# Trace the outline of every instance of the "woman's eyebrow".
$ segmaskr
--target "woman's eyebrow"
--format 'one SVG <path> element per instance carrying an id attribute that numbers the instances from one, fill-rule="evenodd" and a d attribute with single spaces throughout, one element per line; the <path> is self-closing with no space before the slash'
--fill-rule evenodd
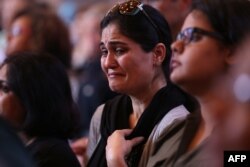
<path id="1" fill-rule="evenodd" d="M 108 42 L 108 45 L 114 46 L 115 45 L 128 45 L 124 42 L 120 41 L 112 41 Z M 104 45 L 104 42 L 100 42 L 99 47 L 100 45 L 100 47 Z"/>

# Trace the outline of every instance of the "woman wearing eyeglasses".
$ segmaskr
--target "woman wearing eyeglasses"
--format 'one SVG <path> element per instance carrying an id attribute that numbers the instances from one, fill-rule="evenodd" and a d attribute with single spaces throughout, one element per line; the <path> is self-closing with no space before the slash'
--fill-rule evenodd
<path id="1" fill-rule="evenodd" d="M 167 23 L 162 15 L 156 10 L 148 5 L 144 5 L 135 0 L 131 0 L 117 5 L 110 10 L 101 22 L 101 37 L 100 48 L 102 53 L 101 62 L 102 68 L 108 79 L 110 88 L 121 95 L 109 101 L 98 108 L 92 119 L 91 124 L 89 140 L 89 144 L 87 152 L 90 158 L 87 166 L 127 166 L 138 166 L 141 158 L 147 155 L 147 149 L 160 136 L 163 128 L 168 127 L 170 132 L 177 127 L 182 126 L 182 123 L 188 113 L 188 111 L 184 105 L 188 104 L 187 97 L 178 89 L 168 81 L 169 75 L 169 65 L 171 53 L 170 47 L 171 41 L 171 34 Z M 178 135 L 178 131 L 174 131 L 174 135 Z"/>
<path id="2" fill-rule="evenodd" d="M 182 27 L 182 31 L 178 35 L 177 39 L 172 45 L 173 54 L 170 67 L 171 69 L 170 79 L 182 89 L 194 96 L 200 104 L 200 115 L 191 116 L 187 119 L 186 126 L 182 140 L 174 160 L 165 157 L 165 162 L 161 159 L 157 159 L 164 166 L 172 166 L 181 167 L 179 166 L 192 167 L 217 166 L 218 161 L 223 161 L 223 155 L 221 152 L 217 153 L 213 153 L 214 150 L 213 135 L 221 126 L 224 120 L 228 115 L 231 108 L 226 102 L 230 96 L 225 97 L 225 94 L 221 94 L 224 90 L 229 96 L 231 91 L 227 86 L 227 79 L 222 82 L 222 78 L 232 79 L 230 69 L 234 68 L 237 64 L 236 58 L 234 53 L 244 36 L 246 31 L 250 30 L 243 25 L 250 21 L 250 1 L 242 0 L 198 0 L 193 2 L 191 13 L 187 17 Z M 161 150 L 165 150 L 169 144 L 169 141 L 162 139 L 162 145 L 158 145 L 159 149 L 157 154 L 161 154 Z M 154 152 L 148 162 L 154 161 L 154 157 L 159 156 Z"/>
<path id="3" fill-rule="evenodd" d="M 16 53 L 9 56 L 0 67 L 0 115 L 14 127 L 21 138 L 31 156 L 38 167 L 81 167 L 75 155 L 69 146 L 68 139 L 74 136 L 77 129 L 77 123 L 76 118 L 77 114 L 75 105 L 72 98 L 70 86 L 64 66 L 55 58 L 46 54 L 26 53 Z M 9 150 L 15 155 L 15 150 Z"/>
<path id="4" fill-rule="evenodd" d="M 10 25 L 6 31 L 7 31 L 6 55 L 21 51 L 47 52 L 58 58 L 64 65 L 67 70 L 71 69 L 70 68 L 71 56 L 71 44 L 68 30 L 65 24 L 55 12 L 51 9 L 49 5 L 43 4 L 35 3 L 15 13 L 11 20 Z"/>

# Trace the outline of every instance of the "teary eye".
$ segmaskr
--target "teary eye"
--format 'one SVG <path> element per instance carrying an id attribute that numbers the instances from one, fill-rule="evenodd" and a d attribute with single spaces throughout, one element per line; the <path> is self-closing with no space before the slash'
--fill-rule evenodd
<path id="1" fill-rule="evenodd" d="M 101 47 L 100 49 L 101 51 L 101 55 L 102 57 L 106 57 L 108 53 L 108 50 L 104 48 Z"/>
<path id="2" fill-rule="evenodd" d="M 125 49 L 118 47 L 120 48 L 116 48 L 115 51 L 117 56 L 119 56 L 123 54 L 124 54 L 125 50 Z"/>

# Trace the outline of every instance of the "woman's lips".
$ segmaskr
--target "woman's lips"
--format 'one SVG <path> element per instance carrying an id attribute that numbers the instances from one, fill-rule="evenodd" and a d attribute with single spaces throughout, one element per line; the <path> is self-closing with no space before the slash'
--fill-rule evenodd
<path id="1" fill-rule="evenodd" d="M 181 63 L 179 61 L 175 60 L 171 60 L 171 62 L 170 66 L 171 70 L 172 70 L 177 67 L 181 65 Z"/>
<path id="2" fill-rule="evenodd" d="M 114 78 L 119 76 L 123 76 L 123 74 L 118 72 L 109 72 L 108 74 L 108 78 Z"/>

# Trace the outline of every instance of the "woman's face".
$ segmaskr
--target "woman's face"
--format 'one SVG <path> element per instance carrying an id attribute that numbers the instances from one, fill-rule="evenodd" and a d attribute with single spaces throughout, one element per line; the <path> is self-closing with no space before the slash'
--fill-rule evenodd
<path id="1" fill-rule="evenodd" d="M 0 115 L 9 122 L 10 122 L 10 124 L 16 128 L 20 127 L 24 120 L 25 116 L 24 108 L 23 107 L 20 101 L 17 97 L 12 91 L 8 84 L 6 76 L 6 66 L 3 66 L 0 70 Z"/>
<path id="2" fill-rule="evenodd" d="M 153 62 L 153 53 L 151 52 L 146 53 L 140 46 L 139 44 L 133 41 L 120 33 L 116 25 L 112 24 L 103 29 L 101 39 L 100 47 L 102 54 L 101 60 L 101 64 L 102 68 L 108 79 L 110 88 L 114 91 L 131 95 L 139 93 L 149 89 L 153 81 L 155 73 Z"/>
<path id="3" fill-rule="evenodd" d="M 31 22 L 29 18 L 25 16 L 18 18 L 13 22 L 7 35 L 7 43 L 6 54 L 10 54 L 18 51 L 22 51 L 31 50 L 32 42 L 31 42 L 32 37 Z"/>
<path id="4" fill-rule="evenodd" d="M 214 37 L 197 32 L 193 34 L 193 38 L 188 42 L 181 39 L 176 40 L 172 45 L 173 54 L 170 69 L 171 67 L 171 72 L 170 79 L 185 90 L 193 95 L 204 93 L 204 91 L 209 91 L 216 81 L 221 74 L 225 72 L 227 68 L 226 59 L 229 52 L 223 45 L 220 40 Z M 208 32 L 214 32 L 214 31 L 209 23 L 207 18 L 202 12 L 198 11 L 192 11 L 186 18 L 182 28 L 182 32 L 188 28 L 192 28 L 195 27 Z"/>

